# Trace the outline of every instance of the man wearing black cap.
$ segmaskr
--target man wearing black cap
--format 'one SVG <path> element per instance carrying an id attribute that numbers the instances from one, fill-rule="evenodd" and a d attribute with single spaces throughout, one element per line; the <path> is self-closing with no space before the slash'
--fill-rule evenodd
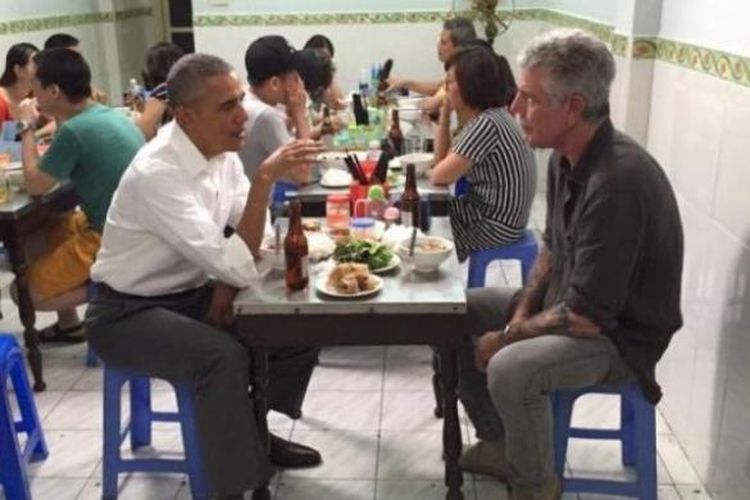
<path id="1" fill-rule="evenodd" d="M 240 154 L 246 174 L 251 178 L 260 164 L 276 149 L 296 138 L 309 138 L 311 133 L 306 114 L 306 95 L 304 85 L 298 72 L 301 63 L 299 54 L 282 36 L 272 35 L 261 37 L 252 42 L 246 51 L 245 62 L 250 88 L 242 103 L 249 117 L 245 126 L 245 142 Z M 306 182 L 308 178 L 293 178 L 294 182 Z M 286 114 L 275 106 L 285 105 Z"/>

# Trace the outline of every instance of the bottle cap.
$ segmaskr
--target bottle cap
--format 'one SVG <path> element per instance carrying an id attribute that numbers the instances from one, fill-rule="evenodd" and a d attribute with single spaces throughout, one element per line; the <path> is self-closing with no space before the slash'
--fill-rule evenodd
<path id="1" fill-rule="evenodd" d="M 351 227 L 359 229 L 367 229 L 375 227 L 375 221 L 373 218 L 365 217 L 355 218 L 351 219 Z"/>

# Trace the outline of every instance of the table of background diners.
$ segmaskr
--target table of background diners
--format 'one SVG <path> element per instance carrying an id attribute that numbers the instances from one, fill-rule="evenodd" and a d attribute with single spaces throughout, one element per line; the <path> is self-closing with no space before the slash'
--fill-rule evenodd
<path id="1" fill-rule="evenodd" d="M 445 395 L 443 441 L 445 456 L 447 498 L 453 500 L 462 499 L 462 476 L 458 468 L 458 460 L 461 450 L 461 438 L 457 410 L 457 350 L 465 334 L 466 295 L 457 260 L 454 253 L 436 272 L 427 275 L 414 272 L 407 263 L 384 276 L 383 287 L 375 296 L 364 299 L 330 299 L 316 290 L 316 283 L 327 276 L 326 265 L 313 266 L 309 287 L 300 292 L 286 292 L 283 272 L 268 271 L 256 286 L 242 290 L 236 299 L 237 331 L 241 342 L 250 348 L 253 354 L 252 397 L 262 436 L 268 437 L 266 417 L 267 359 L 266 348 L 288 346 L 322 347 L 344 345 L 431 345 L 437 348 L 440 358 Z M 449 234 L 447 218 L 434 218 L 431 234 Z"/>
<path id="2" fill-rule="evenodd" d="M 327 196 L 331 194 L 348 193 L 348 188 L 328 188 L 321 186 L 317 181 L 287 193 L 287 198 L 299 200 L 302 204 L 303 215 L 307 217 L 325 217 L 325 208 Z M 446 216 L 448 212 L 448 203 L 451 198 L 450 189 L 446 186 L 433 186 L 426 177 L 418 177 L 417 182 L 417 188 L 420 196 L 428 198 L 433 216 Z M 392 188 L 392 193 L 396 193 L 398 198 L 403 191 L 403 185 Z"/>
<path id="3" fill-rule="evenodd" d="M 35 391 L 41 391 L 45 389 L 42 371 L 42 357 L 39 348 L 39 335 L 35 328 L 35 312 L 30 298 L 26 273 L 28 265 L 25 248 L 27 237 L 57 222 L 62 214 L 75 208 L 79 200 L 72 184 L 67 183 L 59 186 L 43 196 L 33 197 L 23 192 L 14 193 L 11 201 L 0 204 L 0 238 L 7 252 L 16 281 L 18 300 L 19 316 L 24 329 L 24 338 L 29 363 L 33 374 Z"/>

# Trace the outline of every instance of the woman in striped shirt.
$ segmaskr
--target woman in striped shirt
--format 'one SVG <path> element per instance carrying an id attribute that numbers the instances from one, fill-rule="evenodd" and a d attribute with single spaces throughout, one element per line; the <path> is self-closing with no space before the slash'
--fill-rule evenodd
<path id="1" fill-rule="evenodd" d="M 473 46 L 459 50 L 447 63 L 447 97 L 442 108 L 435 143 L 436 164 L 430 175 L 431 183 L 438 185 L 450 185 L 465 175 L 469 185 L 468 191 L 452 200 L 449 212 L 452 230 L 459 260 L 464 261 L 472 251 L 510 244 L 520 237 L 528 221 L 536 183 L 536 169 L 532 151 L 525 143 L 520 129 L 505 107 L 511 99 L 515 85 L 507 62 L 487 46 Z M 450 136 L 450 114 L 453 109 L 457 113 L 459 121 L 465 125 L 452 146 Z"/>

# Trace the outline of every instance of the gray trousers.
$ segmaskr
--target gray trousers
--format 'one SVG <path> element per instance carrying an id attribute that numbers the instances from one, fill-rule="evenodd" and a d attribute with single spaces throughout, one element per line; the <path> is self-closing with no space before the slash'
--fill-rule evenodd
<path id="1" fill-rule="evenodd" d="M 261 444 L 248 393 L 249 379 L 249 357 L 245 348 L 230 334 L 203 322 L 209 306 L 212 290 L 209 285 L 189 292 L 153 298 L 142 298 L 101 290 L 91 302 L 86 314 L 86 328 L 88 340 L 104 362 L 111 366 L 178 383 L 188 383 L 194 387 L 196 420 L 204 470 L 213 494 L 220 497 L 235 494 L 264 485 L 273 473 L 266 451 Z M 298 416 L 317 355 L 316 350 L 288 348 L 269 351 L 269 407 L 294 417 Z"/>
<path id="2" fill-rule="evenodd" d="M 460 370 L 459 393 L 468 415 L 477 430 L 477 438 L 485 440 L 504 439 L 511 470 L 510 482 L 517 487 L 538 487 L 554 478 L 553 423 L 549 392 L 556 389 L 575 389 L 601 383 L 622 383 L 634 380 L 635 376 L 625 364 L 613 343 L 604 335 L 589 340 L 558 335 L 543 336 L 514 343 L 501 350 L 490 360 L 486 375 L 474 367 L 474 341 L 485 332 L 504 328 L 514 289 L 485 288 L 467 290 L 468 322 L 471 335 L 460 351 Z"/>

